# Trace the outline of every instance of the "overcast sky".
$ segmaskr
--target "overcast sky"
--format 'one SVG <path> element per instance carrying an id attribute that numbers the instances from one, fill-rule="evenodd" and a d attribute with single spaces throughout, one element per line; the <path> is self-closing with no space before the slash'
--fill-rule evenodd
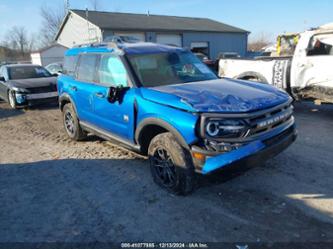
<path id="1" fill-rule="evenodd" d="M 276 1 L 266 0 L 99 0 L 99 7 L 101 10 L 122 12 L 145 13 L 149 10 L 151 14 L 158 14 L 197 17 L 206 17 L 248 30 L 252 33 L 250 39 L 258 37 L 262 33 L 266 34 L 273 41 L 277 34 L 285 32 L 293 32 L 302 31 L 310 27 L 315 27 L 329 22 L 333 22 L 333 0 L 280 0 Z M 2 40 L 7 29 L 15 25 L 25 26 L 32 33 L 37 33 L 40 27 L 40 21 L 39 9 L 42 4 L 57 8 L 61 8 L 65 0 L 0 0 L 0 40 Z M 92 7 L 89 0 L 69 0 L 71 8 L 83 9 Z"/>

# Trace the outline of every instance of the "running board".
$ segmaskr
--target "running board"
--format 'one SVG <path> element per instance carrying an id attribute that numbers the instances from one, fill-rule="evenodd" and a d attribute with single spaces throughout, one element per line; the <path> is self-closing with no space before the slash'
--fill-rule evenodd
<path id="1" fill-rule="evenodd" d="M 99 128 L 95 126 L 90 124 L 83 121 L 79 121 L 80 125 L 83 129 L 84 130 L 94 134 L 103 138 L 115 144 L 119 145 L 137 153 L 141 153 L 141 151 L 140 146 L 132 143 L 131 142 L 109 132 Z"/>

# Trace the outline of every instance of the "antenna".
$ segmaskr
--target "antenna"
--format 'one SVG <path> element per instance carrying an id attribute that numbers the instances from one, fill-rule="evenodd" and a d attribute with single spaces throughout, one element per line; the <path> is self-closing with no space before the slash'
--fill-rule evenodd
<path id="1" fill-rule="evenodd" d="M 86 19 L 87 23 L 88 38 L 89 43 L 91 39 L 90 36 L 90 29 L 88 17 L 89 17 L 89 12 L 88 7 L 86 7 L 85 14 Z"/>

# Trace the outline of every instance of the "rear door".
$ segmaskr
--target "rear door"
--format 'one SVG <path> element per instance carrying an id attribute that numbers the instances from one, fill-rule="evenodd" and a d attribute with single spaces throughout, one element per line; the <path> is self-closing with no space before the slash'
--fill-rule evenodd
<path id="1" fill-rule="evenodd" d="M 96 69 L 99 58 L 99 54 L 84 54 L 80 55 L 77 69 L 76 74 L 76 81 L 71 81 L 69 86 L 68 86 L 72 96 L 74 97 L 77 111 L 81 121 L 86 121 L 94 123 L 93 102 L 93 95 L 96 91 Z"/>
<path id="2" fill-rule="evenodd" d="M 135 88 L 132 88 L 126 68 L 122 60 L 119 56 L 110 54 L 105 54 L 101 56 L 99 67 L 97 71 L 99 82 L 94 89 L 93 99 L 94 107 L 95 120 L 98 126 L 99 127 L 115 136 L 126 140 L 133 141 L 134 113 L 134 106 Z M 108 99 L 110 87 L 122 87 L 126 89 L 123 93 L 122 99 L 112 104 Z"/>

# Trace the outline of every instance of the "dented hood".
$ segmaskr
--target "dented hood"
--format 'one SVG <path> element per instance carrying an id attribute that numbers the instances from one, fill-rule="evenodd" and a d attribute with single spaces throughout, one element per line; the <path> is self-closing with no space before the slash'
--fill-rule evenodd
<path id="1" fill-rule="evenodd" d="M 256 83 L 252 82 L 228 79 L 216 79 L 218 80 L 213 80 L 189 83 L 155 87 L 151 88 L 141 88 L 142 96 L 147 99 L 158 103 L 193 112 L 242 113 L 255 111 L 271 107 L 288 101 L 290 98 L 288 94 L 274 87 L 261 83 Z"/>

